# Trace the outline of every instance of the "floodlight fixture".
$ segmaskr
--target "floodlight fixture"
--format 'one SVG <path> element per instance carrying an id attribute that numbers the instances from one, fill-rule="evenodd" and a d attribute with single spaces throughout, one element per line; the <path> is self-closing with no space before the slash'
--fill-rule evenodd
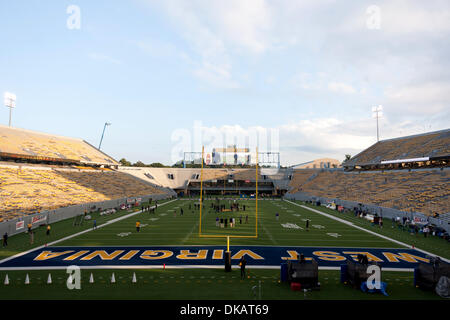
<path id="1" fill-rule="evenodd" d="M 11 128 L 11 124 L 12 108 L 16 108 L 16 95 L 12 93 L 8 92 L 5 92 L 4 95 L 4 105 L 9 108 L 10 108 L 9 119 L 9 125 Z"/>
<path id="2" fill-rule="evenodd" d="M 105 122 L 101 138 L 99 145 L 99 148 L 98 148 L 100 151 L 101 146 L 105 131 L 107 125 L 108 126 L 109 126 L 113 123 Z"/>
<path id="3" fill-rule="evenodd" d="M 372 107 L 372 114 L 373 118 L 376 118 L 377 124 L 377 143 L 379 140 L 379 117 L 380 119 L 383 115 L 383 111 L 382 113 L 383 108 L 380 104 L 379 106 Z"/>

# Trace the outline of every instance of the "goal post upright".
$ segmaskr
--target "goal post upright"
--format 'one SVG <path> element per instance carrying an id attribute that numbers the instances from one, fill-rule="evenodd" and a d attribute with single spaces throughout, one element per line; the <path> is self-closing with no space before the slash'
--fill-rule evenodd
<path id="1" fill-rule="evenodd" d="M 201 237 L 202 211 L 203 204 L 202 201 L 203 187 L 202 189 L 203 183 L 203 169 L 204 151 L 204 146 L 202 146 L 202 152 L 201 163 L 200 182 L 200 207 L 199 214 L 200 212 L 199 230 L 199 237 Z"/>
<path id="2" fill-rule="evenodd" d="M 255 232 L 256 238 L 258 235 L 258 147 L 256 147 L 256 184 L 255 203 L 255 217 L 256 215 L 255 221 L 256 219 L 255 228 Z"/>

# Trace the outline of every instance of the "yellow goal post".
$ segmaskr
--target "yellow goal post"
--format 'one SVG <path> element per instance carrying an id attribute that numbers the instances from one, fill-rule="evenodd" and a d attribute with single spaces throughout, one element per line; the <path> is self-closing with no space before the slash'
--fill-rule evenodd
<path id="1" fill-rule="evenodd" d="M 258 164 L 258 150 L 256 147 L 256 159 L 255 182 L 255 224 L 254 235 L 223 234 L 202 234 L 202 219 L 203 197 L 203 189 L 204 167 L 205 149 L 203 145 L 202 148 L 201 168 L 200 175 L 200 197 L 199 204 L 200 202 L 199 210 L 200 214 L 199 219 L 199 231 L 198 236 L 202 238 L 227 238 L 227 251 L 229 251 L 230 238 L 258 238 L 258 173 L 259 169 Z"/>

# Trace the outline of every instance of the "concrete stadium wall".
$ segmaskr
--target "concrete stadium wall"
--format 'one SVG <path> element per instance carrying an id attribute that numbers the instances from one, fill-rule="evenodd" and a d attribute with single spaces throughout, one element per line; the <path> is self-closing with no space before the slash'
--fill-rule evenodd
<path id="1" fill-rule="evenodd" d="M 118 171 L 129 175 L 136 179 L 137 179 L 161 191 L 170 195 L 175 196 L 177 195 L 177 193 L 171 189 L 155 183 L 154 180 L 150 179 L 146 176 L 145 175 L 146 171 L 145 168 L 123 167 L 121 167 Z"/>
<path id="2" fill-rule="evenodd" d="M 126 167 L 122 166 L 117 170 L 120 172 L 124 172 L 133 175 L 153 184 L 154 185 L 158 185 L 166 188 L 177 189 L 185 189 L 194 174 L 200 174 L 201 170 L 200 168 L 163 168 L 141 167 Z M 268 176 L 268 181 L 272 181 L 277 188 L 288 189 L 290 181 L 287 176 L 292 172 L 292 169 L 277 169 L 275 174 L 269 174 L 272 169 L 266 169 L 269 173 L 265 174 Z M 216 169 L 208 168 L 207 170 L 229 170 L 229 168 L 224 168 Z M 144 175 L 148 173 L 155 178 L 154 179 L 150 179 Z M 174 179 L 172 180 L 167 177 L 168 174 L 174 174 Z M 260 173 L 264 175 L 264 169 L 260 169 Z M 248 170 L 246 169 L 236 169 L 239 170 Z"/>
<path id="3" fill-rule="evenodd" d="M 415 217 L 424 218 L 434 225 L 438 226 L 444 229 L 450 233 L 450 226 L 447 221 L 431 217 L 419 212 L 407 212 L 391 208 L 383 207 L 371 204 L 366 204 L 362 203 L 361 209 L 372 214 L 376 213 L 384 218 L 392 219 L 392 217 L 402 217 L 406 216 L 411 220 Z M 333 202 L 337 205 L 342 206 L 347 209 L 353 210 L 354 207 L 358 207 L 360 202 L 349 201 L 333 198 L 328 198 L 315 196 L 302 192 L 298 192 L 293 194 L 288 193 L 283 197 L 288 200 L 313 201 L 319 201 L 322 203 L 328 203 Z"/>
<path id="4" fill-rule="evenodd" d="M 104 201 L 81 204 L 42 212 L 37 214 L 27 215 L 22 218 L 18 218 L 0 223 L 0 236 L 3 236 L 6 231 L 9 236 L 27 231 L 27 224 L 31 222 L 33 217 L 38 216 L 45 216 L 45 221 L 33 224 L 32 229 L 37 228 L 39 225 L 49 223 L 49 224 L 63 220 L 73 218 L 78 215 L 84 214 L 85 209 L 90 210 L 88 209 L 94 207 L 104 210 L 117 207 L 126 202 L 127 199 L 142 198 L 142 202 L 148 201 L 150 198 L 155 201 L 170 198 L 174 195 L 172 194 L 154 194 L 150 195 L 138 196 Z M 16 231 L 16 223 L 21 220 L 24 220 L 24 227 Z"/>

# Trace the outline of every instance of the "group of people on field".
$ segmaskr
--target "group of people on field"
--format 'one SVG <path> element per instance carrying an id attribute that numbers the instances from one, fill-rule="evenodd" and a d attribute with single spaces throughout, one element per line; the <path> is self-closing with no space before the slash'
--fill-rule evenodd
<path id="1" fill-rule="evenodd" d="M 216 227 L 226 228 L 228 225 L 229 224 L 231 228 L 232 227 L 236 226 L 236 218 L 232 217 L 228 218 L 220 218 L 217 216 L 215 220 L 216 222 Z M 242 224 L 243 218 L 242 214 L 239 218 L 239 224 Z M 249 221 L 249 218 L 247 214 L 245 217 L 245 221 L 246 225 Z"/>
<path id="2" fill-rule="evenodd" d="M 30 222 L 27 226 L 27 233 L 29 234 L 30 238 L 30 243 L 31 245 L 34 244 L 35 230 L 32 229 L 32 225 Z M 2 245 L 3 247 L 7 247 L 8 245 L 8 239 L 9 237 L 7 232 L 6 231 L 3 235 L 2 240 Z M 51 228 L 50 224 L 47 224 L 46 227 L 46 236 L 50 236 L 50 232 Z"/>

